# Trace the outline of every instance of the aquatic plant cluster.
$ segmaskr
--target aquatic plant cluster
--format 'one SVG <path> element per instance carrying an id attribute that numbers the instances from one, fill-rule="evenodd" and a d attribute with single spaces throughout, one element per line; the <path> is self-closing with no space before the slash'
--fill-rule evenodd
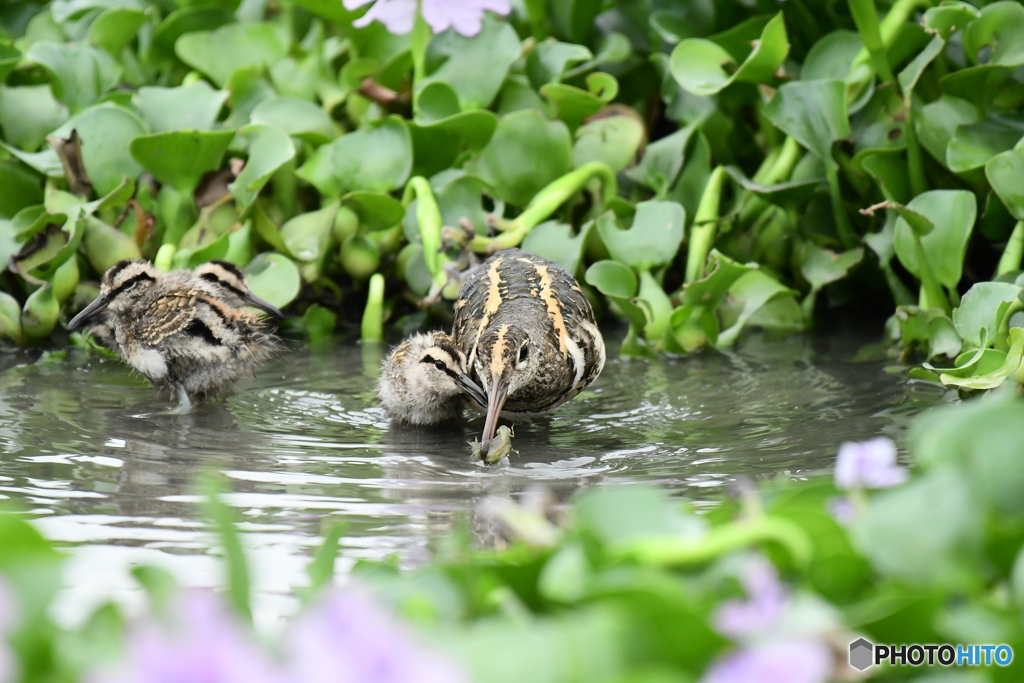
<path id="1" fill-rule="evenodd" d="M 142 566 L 132 571 L 148 596 L 148 607 L 129 619 L 115 603 L 101 605 L 79 628 L 54 625 L 47 609 L 60 582 L 60 555 L 23 518 L 0 513 L 0 681 L 166 682 L 431 683 L 538 681 L 612 683 L 818 683 L 859 680 L 849 661 L 850 644 L 956 646 L 980 644 L 1013 649 L 1012 662 L 960 661 L 942 677 L 943 667 L 873 665 L 866 673 L 881 681 L 1019 681 L 1024 635 L 1024 471 L 1018 447 L 1024 439 L 1024 401 L 1001 389 L 971 403 L 938 408 L 920 417 L 909 433 L 914 471 L 897 464 L 894 444 L 885 437 L 842 445 L 833 473 L 740 484 L 735 496 L 700 514 L 655 488 L 636 485 L 599 488 L 580 494 L 568 515 L 543 489 L 526 493 L 517 503 L 506 497 L 485 498 L 476 514 L 500 540 L 489 550 L 474 546 L 469 528 L 441 542 L 431 563 L 410 573 L 389 562 L 359 561 L 345 579 L 335 579 L 334 560 L 344 528 L 330 527 L 308 567 L 308 585 L 294 587 L 299 611 L 284 624 L 253 626 L 244 540 L 215 480 L 208 481 L 206 517 L 220 534 L 226 591 L 218 594 L 177 587 L 164 570 Z"/>
<path id="2" fill-rule="evenodd" d="M 61 343 L 61 324 L 95 296 L 97 276 L 120 259 L 145 257 L 165 271 L 221 258 L 245 269 L 257 294 L 290 314 L 286 327 L 315 341 L 359 320 L 364 339 L 381 339 L 386 320 L 405 331 L 448 320 L 461 273 L 498 248 L 517 245 L 560 264 L 579 277 L 601 314 L 629 322 L 624 354 L 681 353 L 731 345 L 747 327 L 783 334 L 809 328 L 824 308 L 884 311 L 895 346 L 926 361 L 913 375 L 969 390 L 992 388 L 1018 372 L 1024 347 L 1020 274 L 1024 236 L 1024 196 L 1021 192 L 1024 7 L 1012 0 L 990 3 L 851 0 L 847 3 L 686 1 L 509 0 L 336 0 L 183 2 L 170 0 L 17 0 L 0 7 L 0 255 L 7 267 L 0 285 L 0 335 L 18 344 Z"/>

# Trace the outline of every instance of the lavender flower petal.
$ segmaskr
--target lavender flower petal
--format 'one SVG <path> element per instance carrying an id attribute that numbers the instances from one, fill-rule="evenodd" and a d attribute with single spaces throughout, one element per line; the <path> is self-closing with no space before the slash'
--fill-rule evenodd
<path id="1" fill-rule="evenodd" d="M 748 558 L 740 573 L 739 579 L 748 595 L 749 600 L 729 600 L 722 603 L 713 616 L 713 623 L 716 630 L 727 637 L 736 638 L 751 637 L 769 632 L 781 617 L 787 600 L 787 596 L 774 567 L 770 562 L 761 556 L 753 555 Z"/>
<path id="2" fill-rule="evenodd" d="M 436 35 L 450 28 L 463 35 L 472 36 L 477 35 L 481 29 L 484 12 L 491 11 L 500 14 L 506 14 L 512 10 L 508 0 L 422 0 L 422 10 L 424 19 Z M 384 24 L 390 33 L 405 34 L 411 31 L 415 20 L 416 10 L 416 0 L 377 0 L 368 12 L 353 24 L 358 27 L 364 27 L 376 20 Z M 373 0 L 344 0 L 344 6 L 351 10 L 367 4 Z"/>
<path id="3" fill-rule="evenodd" d="M 762 641 L 758 645 L 732 652 L 713 664 L 701 679 L 701 683 L 827 683 L 833 668 L 833 657 L 827 645 L 818 640 L 796 640 L 792 641 Z"/>
<path id="4" fill-rule="evenodd" d="M 365 15 L 352 24 L 357 27 L 364 27 L 376 20 L 384 24 L 388 31 L 393 34 L 406 34 L 412 31 L 416 12 L 416 0 L 378 0 Z"/>
<path id="5" fill-rule="evenodd" d="M 868 441 L 856 443 L 848 442 L 842 444 L 837 455 L 834 473 L 836 487 L 844 491 L 854 488 L 890 488 L 904 483 L 908 477 L 907 469 L 898 465 L 895 444 L 888 437 L 879 437 Z"/>

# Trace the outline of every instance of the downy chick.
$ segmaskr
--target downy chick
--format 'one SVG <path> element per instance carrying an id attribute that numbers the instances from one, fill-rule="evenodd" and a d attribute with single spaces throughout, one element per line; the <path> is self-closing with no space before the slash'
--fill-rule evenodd
<path id="1" fill-rule="evenodd" d="M 479 403 L 486 400 L 482 390 L 465 375 L 465 357 L 446 333 L 436 331 L 431 333 L 421 333 L 411 336 L 393 350 L 383 364 L 378 393 L 381 404 L 390 419 L 413 425 L 429 425 L 452 421 L 460 417 L 462 409 L 462 397 L 465 393 Z"/>
<path id="2" fill-rule="evenodd" d="M 278 347 L 277 339 L 268 331 L 261 315 L 234 308 L 218 298 L 213 285 L 184 271 L 163 274 L 146 261 L 122 261 L 109 269 L 102 278 L 100 295 L 68 323 L 69 333 L 78 330 L 91 318 L 105 311 L 108 324 L 113 328 L 117 353 L 132 367 L 158 386 L 173 386 L 182 398 L 202 398 L 219 392 L 238 379 L 251 375 L 256 365 L 270 357 Z"/>

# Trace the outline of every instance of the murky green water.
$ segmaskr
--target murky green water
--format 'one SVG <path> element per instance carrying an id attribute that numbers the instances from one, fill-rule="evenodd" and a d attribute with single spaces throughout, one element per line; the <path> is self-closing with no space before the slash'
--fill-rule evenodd
<path id="1" fill-rule="evenodd" d="M 388 426 L 373 398 L 380 352 L 351 345 L 284 353 L 224 402 L 209 404 L 190 415 L 160 415 L 172 405 L 122 365 L 72 351 L 66 359 L 30 363 L 27 356 L 6 357 L 0 377 L 0 493 L 31 511 L 48 537 L 68 544 L 71 555 L 60 616 L 74 621 L 99 600 L 112 595 L 128 604 L 142 598 L 126 570 L 135 562 L 165 566 L 187 585 L 218 585 L 222 578 L 211 535 L 204 531 L 195 502 L 195 476 L 209 466 L 228 473 L 234 491 L 227 500 L 241 511 L 257 592 L 257 616 L 265 621 L 291 609 L 288 587 L 303 583 L 306 558 L 325 520 L 342 517 L 348 522 L 341 568 L 360 558 L 383 558 L 397 553 L 409 565 L 426 559 L 433 538 L 450 530 L 461 512 L 470 511 L 487 495 L 515 496 L 532 483 L 545 483 L 563 501 L 583 487 L 639 481 L 657 482 L 699 501 L 714 501 L 736 475 L 767 476 L 784 471 L 792 476 L 829 466 L 840 442 L 885 433 L 898 439 L 911 416 L 943 396 L 908 386 L 902 375 L 886 373 L 881 362 L 851 363 L 860 341 L 839 337 L 767 341 L 754 337 L 730 352 L 653 362 L 617 360 L 614 346 L 604 373 L 589 391 L 543 420 L 518 425 L 511 464 L 485 467 L 471 460 L 467 442 L 479 433 L 479 421 L 461 429 L 427 430 Z"/>

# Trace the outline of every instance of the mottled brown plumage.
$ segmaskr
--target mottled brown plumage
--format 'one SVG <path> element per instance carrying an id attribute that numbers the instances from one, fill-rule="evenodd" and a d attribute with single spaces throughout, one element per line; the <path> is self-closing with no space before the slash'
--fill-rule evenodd
<path id="1" fill-rule="evenodd" d="M 453 337 L 467 360 L 467 375 L 486 392 L 486 401 L 475 400 L 487 413 L 481 444 L 483 451 L 494 436 L 499 413 L 535 413 L 549 410 L 574 397 L 597 377 L 605 363 L 605 347 L 590 305 L 573 276 L 556 264 L 518 249 L 506 249 L 498 252 L 480 266 L 463 285 L 456 303 Z"/>
<path id="2" fill-rule="evenodd" d="M 230 305 L 224 301 L 225 294 L 219 286 L 186 270 L 162 273 L 145 261 L 121 261 L 103 275 L 100 296 L 68 323 L 69 332 L 78 329 L 94 316 L 104 312 L 107 324 L 113 329 L 117 353 L 132 367 L 158 386 L 171 385 L 192 399 L 217 393 L 238 379 L 250 375 L 257 364 L 271 355 L 279 344 L 260 315 Z"/>

